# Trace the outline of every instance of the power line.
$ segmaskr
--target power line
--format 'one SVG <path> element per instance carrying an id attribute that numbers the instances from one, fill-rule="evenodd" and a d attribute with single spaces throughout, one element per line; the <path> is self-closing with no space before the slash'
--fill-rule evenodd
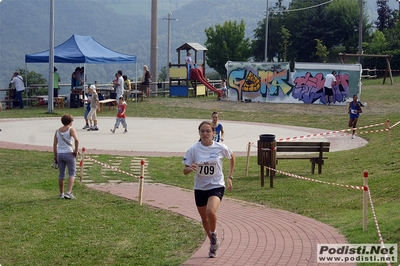
<path id="1" fill-rule="evenodd" d="M 256 12 L 260 12 L 264 13 L 267 11 L 258 9 L 259 10 L 250 9 L 246 9 L 232 6 L 216 3 L 206 0 L 201 0 L 206 3 L 222 7 L 231 9 L 235 9 L 243 11 Z M 329 0 L 329 1 L 319 4 L 313 6 L 295 9 L 285 10 L 279 10 L 279 12 L 292 12 L 305 10 L 315 8 L 324 5 L 326 5 L 334 1 L 335 0 Z M 270 13 L 276 12 L 274 11 L 270 11 Z"/>

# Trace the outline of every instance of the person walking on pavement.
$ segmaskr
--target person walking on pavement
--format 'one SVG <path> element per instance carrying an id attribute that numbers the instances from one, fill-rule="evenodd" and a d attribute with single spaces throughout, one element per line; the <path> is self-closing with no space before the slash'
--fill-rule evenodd
<path id="1" fill-rule="evenodd" d="M 124 128 L 124 134 L 128 132 L 127 130 L 126 115 L 125 110 L 126 112 L 126 105 L 124 102 L 124 97 L 122 96 L 118 99 L 118 103 L 117 110 L 118 110 L 115 124 L 113 129 L 110 129 L 110 131 L 114 134 L 116 130 L 119 126 L 121 123 Z"/>
<path id="2" fill-rule="evenodd" d="M 348 125 L 353 129 L 351 138 L 354 139 L 355 134 L 355 130 L 358 120 L 360 113 L 362 113 L 361 103 L 358 100 L 358 99 L 357 95 L 353 95 L 353 101 L 349 104 L 348 113 L 350 116 Z"/>
<path id="3" fill-rule="evenodd" d="M 191 146 L 184 156 L 183 160 L 184 168 L 183 173 L 187 175 L 192 172 L 195 172 L 194 181 L 194 192 L 196 205 L 202 221 L 203 227 L 210 241 L 209 254 L 209 258 L 214 258 L 218 255 L 217 251 L 220 245 L 220 242 L 217 237 L 217 212 L 224 194 L 225 188 L 225 184 L 224 175 L 222 169 L 222 161 L 225 157 L 230 160 L 229 174 L 227 179 L 229 192 L 233 189 L 232 181 L 235 164 L 235 155 L 225 144 L 213 141 L 213 136 L 215 129 L 210 121 L 203 121 L 198 128 L 200 137 L 200 141 Z"/>
<path id="4" fill-rule="evenodd" d="M 90 110 L 88 116 L 89 123 L 90 125 L 87 131 L 95 131 L 99 130 L 97 124 L 97 113 L 96 113 L 99 106 L 98 94 L 97 94 L 95 85 L 90 85 L 89 88 L 89 94 L 93 95 L 92 96 L 90 104 Z M 93 121 L 93 125 L 92 127 L 92 123 Z"/>
<path id="5" fill-rule="evenodd" d="M 224 130 L 222 124 L 218 122 L 219 117 L 219 113 L 215 111 L 212 114 L 212 123 L 215 130 L 215 133 L 213 137 L 213 140 L 217 142 L 223 142 L 224 140 Z"/>

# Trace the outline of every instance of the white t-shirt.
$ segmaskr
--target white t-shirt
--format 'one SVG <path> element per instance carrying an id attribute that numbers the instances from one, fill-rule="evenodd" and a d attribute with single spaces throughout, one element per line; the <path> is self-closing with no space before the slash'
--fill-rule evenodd
<path id="1" fill-rule="evenodd" d="M 123 93 L 124 87 L 124 81 L 122 76 L 121 75 L 118 79 L 118 86 L 116 88 L 116 92 L 117 96 L 120 95 L 120 97 Z"/>
<path id="2" fill-rule="evenodd" d="M 192 64 L 192 61 L 191 56 L 186 56 L 186 60 L 185 58 L 186 62 L 186 64 Z"/>
<path id="3" fill-rule="evenodd" d="M 19 74 L 18 76 L 12 78 L 12 80 L 10 82 L 15 85 L 16 91 L 24 91 L 25 89 L 24 83 L 22 78 Z"/>
<path id="4" fill-rule="evenodd" d="M 194 177 L 194 190 L 208 190 L 220 187 L 225 187 L 225 182 L 223 173 L 222 168 L 222 162 L 223 158 L 231 159 L 232 152 L 225 144 L 216 142 L 213 141 L 213 144 L 209 146 L 204 146 L 200 141 L 195 144 L 189 148 L 184 157 L 182 163 L 189 166 L 193 164 L 197 164 L 197 170 Z"/>
<path id="5" fill-rule="evenodd" d="M 332 88 L 332 83 L 336 82 L 336 79 L 334 75 L 332 74 L 327 74 L 325 78 L 324 87 L 331 88 Z"/>

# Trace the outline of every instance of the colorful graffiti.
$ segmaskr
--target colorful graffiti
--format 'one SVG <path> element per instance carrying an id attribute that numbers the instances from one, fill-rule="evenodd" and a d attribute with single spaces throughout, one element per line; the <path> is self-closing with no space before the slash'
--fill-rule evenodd
<path id="1" fill-rule="evenodd" d="M 359 84 L 361 73 L 361 65 L 357 64 L 348 65 L 338 64 L 296 63 L 295 72 L 290 72 L 288 63 L 277 63 L 273 62 L 261 63 L 235 62 L 227 62 L 228 74 L 228 90 L 229 100 L 234 101 L 268 102 L 275 103 L 295 103 L 318 104 L 326 104 L 326 99 L 324 91 L 324 86 L 325 76 L 335 70 L 339 73 L 336 76 L 337 84 L 334 85 L 333 103 L 339 105 L 345 105 L 348 98 L 354 94 L 360 94 Z"/>
<path id="2" fill-rule="evenodd" d="M 285 95 L 289 95 L 294 86 L 289 81 L 290 74 L 287 63 L 283 63 L 283 69 L 281 64 L 272 65 L 268 64 L 261 65 L 251 64 L 243 68 L 239 67 L 230 71 L 228 77 L 228 83 L 229 89 L 234 90 L 234 95 L 236 95 L 236 101 L 242 101 L 246 98 L 250 98 L 254 100 L 258 97 L 265 98 L 269 96 L 275 97 L 277 96 L 282 97 Z"/>
<path id="3" fill-rule="evenodd" d="M 313 103 L 319 100 L 319 103 L 326 104 L 326 98 L 324 92 L 324 83 L 325 81 L 324 74 L 320 72 L 313 76 L 311 72 L 307 72 L 304 76 L 300 76 L 294 79 L 294 89 L 292 93 L 293 98 L 297 99 L 305 103 Z M 334 94 L 333 97 L 333 103 L 338 103 L 345 102 L 346 98 L 349 96 L 348 73 L 340 73 L 336 76 L 337 83 L 333 87 Z"/>

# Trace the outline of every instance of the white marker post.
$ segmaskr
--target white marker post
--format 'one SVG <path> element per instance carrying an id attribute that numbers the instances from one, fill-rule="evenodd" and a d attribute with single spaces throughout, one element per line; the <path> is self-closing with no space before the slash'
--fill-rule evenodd
<path id="1" fill-rule="evenodd" d="M 391 142 L 390 129 L 390 121 L 388 118 L 385 124 L 385 125 L 388 129 L 388 141 L 389 147 L 391 146 Z"/>
<path id="2" fill-rule="evenodd" d="M 80 185 L 82 185 L 83 173 L 83 167 L 84 155 L 85 149 L 83 146 L 82 150 L 82 154 L 80 162 Z"/>
<path id="3" fill-rule="evenodd" d="M 368 171 L 364 170 L 363 187 L 364 185 L 363 194 L 363 231 L 365 232 L 367 229 L 367 224 L 368 206 L 368 189 L 369 191 L 368 184 Z"/>
<path id="4" fill-rule="evenodd" d="M 247 149 L 247 159 L 246 163 L 245 176 L 246 178 L 248 175 L 249 164 L 250 158 L 250 154 L 251 142 L 248 142 Z"/>

